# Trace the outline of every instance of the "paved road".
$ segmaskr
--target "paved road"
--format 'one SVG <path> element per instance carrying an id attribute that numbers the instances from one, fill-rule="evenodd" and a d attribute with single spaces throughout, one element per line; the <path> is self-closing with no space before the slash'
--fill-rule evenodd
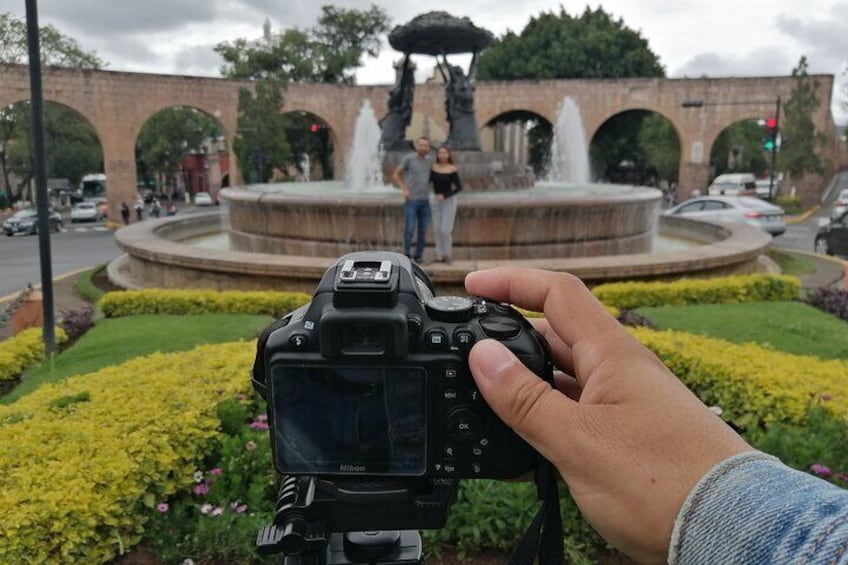
<path id="1" fill-rule="evenodd" d="M 74 224 L 66 223 L 62 232 L 51 234 L 52 271 L 55 277 L 87 267 L 105 263 L 119 255 L 120 251 L 114 240 L 114 234 L 100 223 L 94 224 Z M 29 283 L 37 286 L 41 281 L 38 237 L 18 235 L 11 237 L 0 235 L 0 297 L 19 292 Z"/>
<path id="2" fill-rule="evenodd" d="M 804 222 L 799 224 L 791 224 L 787 226 L 787 231 L 782 235 L 774 239 L 774 247 L 810 252 L 814 252 L 814 240 L 819 227 L 819 222 L 829 218 L 833 201 L 842 189 L 848 189 L 848 171 L 839 174 L 835 185 L 825 202 L 819 210 Z"/>

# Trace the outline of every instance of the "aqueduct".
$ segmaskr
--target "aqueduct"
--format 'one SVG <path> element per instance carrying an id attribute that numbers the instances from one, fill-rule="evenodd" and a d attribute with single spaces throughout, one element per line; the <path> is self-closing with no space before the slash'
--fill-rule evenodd
<path id="1" fill-rule="evenodd" d="M 681 150 L 679 181 L 681 196 L 708 185 L 710 149 L 720 132 L 739 120 L 773 115 L 777 96 L 788 99 L 796 80 L 791 77 L 746 78 L 562 80 L 493 82 L 477 82 L 476 115 L 481 127 L 503 114 L 515 111 L 532 112 L 555 124 L 558 107 L 565 96 L 574 98 L 581 110 L 587 140 L 591 138 L 604 122 L 622 112 L 636 110 L 654 112 L 668 119 L 678 134 Z M 153 115 L 166 108 L 176 106 L 193 107 L 217 119 L 231 149 L 237 132 L 238 90 L 250 83 L 225 79 L 103 71 L 48 68 L 43 75 L 44 99 L 72 108 L 92 124 L 102 144 L 111 211 L 118 210 L 120 201 L 131 201 L 136 195 L 135 141 L 142 126 Z M 306 111 L 323 119 L 331 130 L 337 176 L 342 170 L 342 162 L 352 142 L 355 119 L 364 100 L 369 99 L 377 114 L 383 115 L 390 85 L 358 86 L 315 84 L 293 84 L 284 93 L 284 111 Z M 434 128 L 446 132 L 443 84 L 416 84 L 414 112 L 427 118 Z M 27 66 L 0 65 L 0 108 L 29 99 L 29 78 Z M 816 75 L 820 105 L 812 118 L 818 130 L 835 140 L 835 128 L 830 110 L 833 75 Z M 241 177 L 235 157 L 231 154 L 231 177 L 236 184 Z M 826 147 L 826 156 L 836 158 L 836 141 Z M 701 107 L 683 107 L 683 101 L 702 100 Z M 814 201 L 817 194 L 801 194 Z"/>

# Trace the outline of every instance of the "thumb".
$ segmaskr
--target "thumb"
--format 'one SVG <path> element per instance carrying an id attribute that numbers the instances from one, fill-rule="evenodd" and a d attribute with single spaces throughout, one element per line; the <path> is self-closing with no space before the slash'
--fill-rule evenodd
<path id="1" fill-rule="evenodd" d="M 571 435 L 566 432 L 575 413 L 576 403 L 558 391 L 523 365 L 514 354 L 498 341 L 487 339 L 476 344 L 469 354 L 469 366 L 478 387 L 487 403 L 504 422 L 548 460 L 556 461 L 558 453 L 562 453 L 564 447 L 563 443 Z"/>

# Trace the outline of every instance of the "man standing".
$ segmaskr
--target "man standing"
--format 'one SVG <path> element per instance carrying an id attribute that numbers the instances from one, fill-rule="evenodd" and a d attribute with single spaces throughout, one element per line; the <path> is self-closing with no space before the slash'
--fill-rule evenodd
<path id="1" fill-rule="evenodd" d="M 418 263 L 422 263 L 426 239 L 426 232 L 430 218 L 429 193 L 429 182 L 432 160 L 429 154 L 430 148 L 429 138 L 421 136 L 416 141 L 416 153 L 405 156 L 395 171 L 392 178 L 394 183 L 402 189 L 405 200 L 404 209 L 405 224 L 404 229 L 404 253 Z M 416 251 L 413 257 L 410 253 L 413 232 L 417 225 Z"/>

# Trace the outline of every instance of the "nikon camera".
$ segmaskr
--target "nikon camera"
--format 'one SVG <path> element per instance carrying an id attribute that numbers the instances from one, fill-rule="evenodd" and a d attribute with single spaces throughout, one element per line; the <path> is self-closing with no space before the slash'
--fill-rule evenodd
<path id="1" fill-rule="evenodd" d="M 545 339 L 511 306 L 477 297 L 437 296 L 427 275 L 404 255 L 390 252 L 360 252 L 342 256 L 323 276 L 311 302 L 275 322 L 260 337 L 252 381 L 255 388 L 267 402 L 274 465 L 281 474 L 413 478 L 515 478 L 535 468 L 538 454 L 492 412 L 476 387 L 468 366 L 468 352 L 477 341 L 488 338 L 499 340 L 539 377 L 552 382 L 552 363 Z"/>

